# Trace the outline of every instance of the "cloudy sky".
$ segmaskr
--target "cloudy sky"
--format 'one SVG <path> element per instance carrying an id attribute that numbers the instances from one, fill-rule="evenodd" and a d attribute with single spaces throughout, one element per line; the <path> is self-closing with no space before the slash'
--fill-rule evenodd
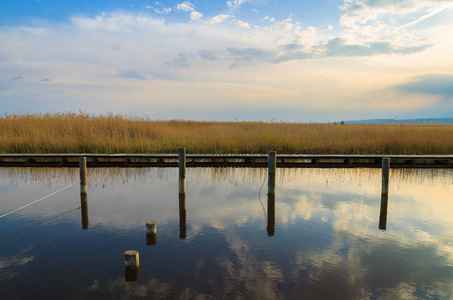
<path id="1" fill-rule="evenodd" d="M 0 113 L 73 112 L 105 113 L 110 112 L 164 119 L 231 120 L 280 120 L 308 122 L 387 118 L 453 117 L 453 0 L 242 0 L 220 1 L 74 0 L 0 0 Z"/>

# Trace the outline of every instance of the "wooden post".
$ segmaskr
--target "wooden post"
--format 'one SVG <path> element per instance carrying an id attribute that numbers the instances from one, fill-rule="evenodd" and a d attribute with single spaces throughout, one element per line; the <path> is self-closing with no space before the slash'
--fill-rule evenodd
<path id="1" fill-rule="evenodd" d="M 146 244 L 149 245 L 155 245 L 157 242 L 157 226 L 156 222 L 147 222 L 146 225 Z"/>
<path id="2" fill-rule="evenodd" d="M 268 213 L 267 232 L 268 236 L 274 236 L 275 232 L 275 195 L 273 194 L 268 194 L 268 201 L 267 205 Z"/>
<path id="3" fill-rule="evenodd" d="M 60 165 L 64 165 L 67 161 L 68 160 L 62 157 L 59 158 L 59 163 Z"/>
<path id="4" fill-rule="evenodd" d="M 388 197 L 389 187 L 389 178 L 390 162 L 390 158 L 383 158 L 382 161 L 382 195 L 387 195 Z"/>
<path id="5" fill-rule="evenodd" d="M 186 192 L 186 149 L 184 148 L 179 148 L 179 194 L 185 194 Z"/>
<path id="6" fill-rule="evenodd" d="M 268 194 L 271 195 L 275 195 L 275 188 L 276 168 L 276 151 L 270 151 L 268 155 Z"/>
<path id="7" fill-rule="evenodd" d="M 139 252 L 135 250 L 129 250 L 124 252 L 125 256 L 125 280 L 128 281 L 135 281 L 138 279 L 139 271 Z"/>
<path id="8" fill-rule="evenodd" d="M 89 224 L 88 211 L 87 197 L 87 193 L 81 193 L 81 217 L 82 229 L 88 229 Z"/>
<path id="9" fill-rule="evenodd" d="M 86 157 L 80 157 L 79 159 L 80 177 L 80 192 L 86 194 L 87 192 L 87 161 Z"/>
<path id="10" fill-rule="evenodd" d="M 181 239 L 185 239 L 186 237 L 186 209 L 185 194 L 180 194 L 179 197 L 179 238 Z"/>
<path id="11" fill-rule="evenodd" d="M 139 266 L 139 252 L 135 250 L 128 250 L 124 252 L 125 256 L 125 267 L 128 268 L 138 268 Z"/>

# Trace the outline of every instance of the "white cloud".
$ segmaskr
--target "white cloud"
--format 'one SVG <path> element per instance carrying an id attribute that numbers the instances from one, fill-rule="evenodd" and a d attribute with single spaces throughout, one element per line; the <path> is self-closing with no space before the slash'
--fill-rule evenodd
<path id="1" fill-rule="evenodd" d="M 170 8 L 164 8 L 158 9 L 160 8 L 147 7 L 148 9 L 152 9 L 155 13 L 160 14 L 164 14 L 164 15 L 169 13 L 173 10 Z"/>
<path id="2" fill-rule="evenodd" d="M 250 1 L 248 0 L 234 0 L 232 1 L 227 1 L 227 6 L 230 7 L 235 8 L 240 6 L 244 3 Z"/>
<path id="3" fill-rule="evenodd" d="M 428 13 L 415 20 L 408 23 L 402 26 L 403 28 L 412 26 L 424 21 L 427 19 L 432 17 L 444 11 L 450 7 L 451 7 L 451 4 L 450 4 L 439 7 L 437 7 L 433 9 Z"/>
<path id="4" fill-rule="evenodd" d="M 207 22 L 211 24 L 216 24 L 224 22 L 226 19 L 234 17 L 233 15 L 220 14 L 212 18 Z"/>
<path id="5" fill-rule="evenodd" d="M 339 24 L 343 31 L 339 36 L 347 43 L 362 46 L 382 44 L 390 44 L 392 48 L 410 48 L 414 49 L 423 47 L 431 44 L 432 35 L 427 34 L 429 26 L 423 28 L 414 26 L 428 19 L 434 20 L 437 15 L 444 13 L 451 15 L 445 19 L 451 19 L 453 13 L 447 8 L 451 7 L 451 0 L 399 0 L 395 1 L 383 0 L 344 0 L 344 4 L 341 8 L 341 18 Z M 430 26 L 435 26 L 435 19 Z"/>
<path id="6" fill-rule="evenodd" d="M 199 12 L 195 11 L 193 11 L 190 13 L 190 17 L 191 21 L 195 21 L 198 20 L 203 17 L 203 14 Z"/>
<path id="7" fill-rule="evenodd" d="M 415 39 L 413 34 L 400 35 L 398 39 L 388 39 L 392 34 L 392 27 L 387 25 L 375 26 L 361 26 L 360 30 L 355 32 L 346 31 L 337 35 L 324 31 L 318 32 L 315 27 L 309 26 L 303 29 L 290 18 L 278 22 L 274 22 L 267 27 L 252 26 L 243 20 L 239 20 L 222 27 L 221 35 L 217 25 L 234 16 L 225 14 L 218 15 L 205 22 L 195 22 L 191 25 L 180 23 L 168 24 L 145 15 L 139 15 L 120 13 L 104 14 L 91 18 L 79 16 L 72 19 L 74 28 L 69 29 L 77 35 L 85 36 L 85 50 L 79 53 L 88 53 L 102 40 L 110 41 L 106 45 L 131 52 L 119 61 L 130 61 L 137 57 L 146 57 L 155 64 L 159 61 L 169 62 L 174 61 L 179 61 L 182 53 L 193 55 L 185 55 L 184 66 L 193 65 L 187 60 L 192 60 L 200 51 L 213 50 L 218 62 L 222 61 L 230 65 L 232 58 L 235 65 L 244 59 L 236 60 L 239 56 L 229 57 L 230 49 L 253 49 L 253 51 L 244 51 L 235 53 L 244 53 L 246 57 L 254 53 L 259 55 L 251 61 L 260 62 L 271 62 L 276 63 L 290 60 L 342 56 L 368 56 L 381 54 L 402 53 L 411 53 L 425 49 L 428 44 L 425 40 Z M 26 28 L 21 30 L 25 40 L 32 38 L 32 44 L 53 43 L 45 37 L 58 35 L 68 29 L 60 28 L 56 30 L 48 28 Z M 136 66 L 123 65 L 119 70 L 130 70 L 144 75 L 143 70 L 137 69 L 142 63 Z M 190 21 L 200 20 L 204 15 L 194 10 L 190 14 Z M 139 40 L 141 45 L 148 44 L 144 48 L 131 47 Z M 115 51 L 103 48 L 105 52 L 112 56 L 116 56 Z M 379 31 L 387 40 L 376 35 L 375 31 Z M 30 47 L 26 46 L 17 52 L 23 52 Z M 273 17 L 264 17 L 265 20 L 274 21 Z M 45 38 L 38 43 L 38 35 Z M 161 59 L 153 58 L 157 55 L 163 55 Z M 174 53 L 166 49 L 175 49 Z M 187 7 L 189 2 L 183 2 Z M 237 31 L 237 26 L 243 30 Z M 55 36 L 55 41 L 61 38 Z M 114 69 L 115 74 L 119 71 Z M 12 74 L 9 78 L 16 76 Z"/>
<path id="8" fill-rule="evenodd" d="M 148 16 L 142 15 L 138 15 L 118 13 L 114 13 L 108 14 L 103 13 L 93 18 L 90 18 L 82 16 L 73 17 L 71 20 L 74 25 L 81 29 L 90 31 L 91 30 L 97 31 L 101 30 L 110 31 L 127 31 L 133 28 L 140 29 L 156 26 L 157 28 L 165 23 L 161 20 L 154 19 Z M 43 28 L 27 28 L 27 31 L 36 30 L 48 30 Z"/>
<path id="9" fill-rule="evenodd" d="M 238 20 L 240 21 L 238 21 L 235 23 L 238 27 L 245 28 L 250 28 L 250 25 L 248 23 Z"/>
<path id="10" fill-rule="evenodd" d="M 278 30 L 283 31 L 291 31 L 294 27 L 294 25 L 289 21 L 281 21 L 283 22 L 278 22 L 275 24 L 275 28 Z"/>
<path id="11" fill-rule="evenodd" d="M 28 94 L 28 98 L 55 99 L 55 103 L 72 103 L 76 106 L 87 102 L 91 110 L 104 109 L 107 102 L 120 109 L 126 99 L 133 99 L 134 103 L 155 109 L 190 98 L 196 98 L 202 88 L 207 91 L 199 101 L 199 105 L 215 107 L 214 98 L 221 102 L 233 97 L 240 102 L 255 99 L 287 99 L 280 101 L 291 105 L 310 105 L 311 110 L 326 103 L 324 99 L 332 99 L 326 107 L 338 109 L 334 102 L 350 98 L 354 93 L 339 92 L 340 86 L 333 86 L 331 81 L 313 82 L 314 78 L 323 77 L 324 72 L 330 73 L 328 78 L 342 79 L 350 68 L 361 67 L 361 74 L 351 74 L 351 81 L 343 82 L 342 86 L 347 86 L 355 79 L 368 77 L 368 70 L 379 68 L 377 63 L 371 68 L 365 63 L 382 60 L 393 64 L 389 69 L 408 70 L 405 78 L 412 78 L 415 65 L 424 63 L 423 73 L 435 67 L 435 74 L 449 73 L 448 63 L 442 62 L 440 57 L 450 63 L 450 56 L 445 54 L 453 45 L 444 37 L 453 34 L 451 27 L 447 26 L 438 32 L 407 29 L 383 22 L 358 24 L 348 28 L 336 26 L 330 31 L 307 26 L 303 28 L 294 20 L 289 19 L 278 21 L 268 16 L 264 19 L 267 26 L 258 26 L 244 19 L 238 20 L 231 14 L 220 14 L 205 20 L 190 2 L 183 2 L 190 10 L 190 22 L 167 22 L 150 14 L 115 13 L 101 14 L 94 17 L 76 16 L 65 25 L 43 24 L 39 27 L 0 27 L 0 59 L 0 81 L 9 85 L 0 94 L 1 99 L 13 99 L 12 95 Z M 420 54 L 412 59 L 406 54 L 419 53 L 432 44 L 434 48 L 438 43 L 443 43 L 441 48 L 437 47 L 436 55 Z M 388 93 L 385 103 L 390 103 L 401 96 L 394 93 Z M 434 103 L 431 98 L 417 98 L 417 109 L 424 99 L 429 103 Z M 150 102 L 149 94 L 166 101 Z M 10 79 L 27 73 L 26 79 L 14 81 Z M 51 78 L 51 82 L 39 82 L 40 77 Z M 145 80 L 120 80 L 119 76 Z M 364 97 L 364 102 L 372 102 L 372 97 Z M 388 69 L 382 74 L 382 78 L 388 75 Z M 241 67 L 240 73 L 233 67 Z M 105 97 L 98 98 L 106 90 Z M 364 95 L 366 91 L 361 91 L 358 95 Z M 419 14 L 415 20 L 426 14 Z M 71 100 L 59 102 L 62 98 Z"/>
<path id="12" fill-rule="evenodd" d="M 341 8 L 341 14 L 340 25 L 341 25 L 347 28 L 352 27 L 357 24 L 365 24 L 368 22 L 375 21 L 390 16 L 394 18 L 397 23 L 400 19 L 404 19 L 411 16 L 411 14 L 424 12 L 429 13 L 432 9 L 436 10 L 450 5 L 452 0 L 399 0 L 395 1 L 383 0 L 344 0 L 344 4 Z M 449 1 L 450 3 L 446 5 Z"/>
<path id="13" fill-rule="evenodd" d="M 104 14 L 91 18 L 79 16 L 72 19 L 73 28 L 24 28 L 19 30 L 23 47 L 10 51 L 10 55 L 18 56 L 26 52 L 21 59 L 28 58 L 38 55 L 47 56 L 46 54 L 36 54 L 26 50 L 33 48 L 37 50 L 51 48 L 55 51 L 62 51 L 48 57 L 65 55 L 90 61 L 88 53 L 99 53 L 98 59 L 107 65 L 119 65 L 117 69 L 108 72 L 113 76 L 124 69 L 146 76 L 146 68 L 152 72 L 161 73 L 159 65 L 163 66 L 169 73 L 168 62 L 173 66 L 203 66 L 208 60 L 197 61 L 195 57 L 207 50 L 213 51 L 209 57 L 215 57 L 215 63 L 223 66 L 233 65 L 267 63 L 278 63 L 295 60 L 341 56 L 366 56 L 396 53 L 410 53 L 423 50 L 426 44 L 385 42 L 362 39 L 356 39 L 353 34 L 338 36 L 323 36 L 325 31 L 318 33 L 315 27 L 309 26 L 303 30 L 289 18 L 272 24 L 267 27 L 251 26 L 247 22 L 240 20 L 220 26 L 215 26 L 234 16 L 223 14 L 218 15 L 205 22 L 195 22 L 191 24 L 177 23 L 168 24 L 145 15 L 116 13 L 112 14 Z M 48 47 L 54 41 L 63 39 L 72 35 L 73 37 L 65 43 L 68 49 L 62 50 L 64 46 Z M 191 11 L 190 17 L 191 21 L 199 20 L 204 16 L 196 11 Z M 75 51 L 77 41 L 84 44 L 84 51 Z M 45 72 L 51 78 L 60 78 L 60 76 Z M 368 28 L 364 27 L 361 32 L 363 37 Z M 144 64 L 142 57 L 146 57 L 146 64 Z M 3 37 L 4 44 L 9 40 Z M 9 78 L 18 76 L 12 73 Z M 368 35 L 372 35 L 372 27 Z M 4 49 L 11 48 L 5 45 Z M 69 30 L 71 34 L 65 33 Z M 141 47 L 133 46 L 137 44 Z M 168 78 L 168 74 L 163 76 Z"/>
<path id="14" fill-rule="evenodd" d="M 190 12 L 190 20 L 192 21 L 196 21 L 202 18 L 203 14 L 199 12 L 195 11 L 195 5 L 188 1 L 186 1 L 179 4 L 177 4 L 176 9 L 179 10 L 187 12 Z"/>
<path id="15" fill-rule="evenodd" d="M 305 31 L 306 33 L 312 35 L 316 34 L 317 30 L 315 27 L 311 26 L 309 26 Z"/>
<path id="16" fill-rule="evenodd" d="M 193 11 L 194 11 L 194 6 L 191 2 L 187 1 L 184 2 L 179 4 L 177 4 L 176 9 L 188 12 Z"/>

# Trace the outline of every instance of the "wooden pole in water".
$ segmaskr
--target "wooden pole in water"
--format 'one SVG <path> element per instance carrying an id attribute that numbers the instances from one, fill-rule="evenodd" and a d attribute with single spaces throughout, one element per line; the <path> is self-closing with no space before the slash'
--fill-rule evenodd
<path id="1" fill-rule="evenodd" d="M 146 225 L 146 244 L 149 245 L 155 245 L 157 242 L 157 223 L 155 222 L 147 222 Z"/>
<path id="2" fill-rule="evenodd" d="M 135 281 L 138 279 L 139 273 L 139 252 L 135 250 L 128 250 L 124 252 L 125 256 L 125 280 L 128 281 Z"/>
<path id="3" fill-rule="evenodd" d="M 138 268 L 139 266 L 139 252 L 135 250 L 128 250 L 124 252 L 125 256 L 125 267 L 128 268 Z"/>
<path id="4" fill-rule="evenodd" d="M 79 159 L 80 177 L 80 192 L 86 194 L 87 192 L 87 161 L 86 157 L 80 157 Z"/>
<path id="5" fill-rule="evenodd" d="M 390 158 L 383 158 L 382 161 L 382 195 L 387 195 L 388 197 L 389 185 L 389 178 L 390 162 Z"/>
<path id="6" fill-rule="evenodd" d="M 276 151 L 270 151 L 268 155 L 268 194 L 271 195 L 275 195 L 275 188 L 276 168 Z"/>
<path id="7" fill-rule="evenodd" d="M 179 148 L 178 153 L 179 151 L 179 194 L 185 194 L 186 192 L 186 149 L 184 148 Z"/>

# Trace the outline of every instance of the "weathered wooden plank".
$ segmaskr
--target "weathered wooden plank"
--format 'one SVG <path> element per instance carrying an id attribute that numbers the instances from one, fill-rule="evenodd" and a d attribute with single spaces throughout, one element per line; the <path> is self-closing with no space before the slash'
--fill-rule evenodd
<path id="1" fill-rule="evenodd" d="M 72 166 L 77 163 L 79 157 L 87 157 L 90 167 L 116 165 L 139 166 L 173 166 L 178 160 L 178 154 L 163 154 L 160 153 L 156 154 L 0 154 L 0 166 Z M 384 155 L 363 155 L 319 154 L 315 155 L 311 154 L 281 154 L 277 156 L 277 164 L 286 167 L 308 167 L 312 164 L 320 167 L 335 166 L 340 165 L 344 167 L 361 167 L 365 166 L 374 167 L 382 162 Z M 196 166 L 259 166 L 267 164 L 267 154 L 187 154 L 186 158 L 191 167 Z M 395 167 L 423 167 L 446 168 L 452 167 L 453 155 L 386 155 L 392 162 Z"/>

